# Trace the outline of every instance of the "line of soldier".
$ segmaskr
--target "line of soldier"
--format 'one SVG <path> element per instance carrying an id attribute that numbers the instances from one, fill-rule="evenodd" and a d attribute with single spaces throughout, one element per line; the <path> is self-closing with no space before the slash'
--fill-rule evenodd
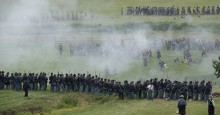
<path id="1" fill-rule="evenodd" d="M 4 71 L 0 71 L 0 89 L 9 89 L 19 91 L 22 89 L 22 83 L 23 85 L 24 81 L 28 81 L 29 86 L 31 90 L 36 90 L 36 91 L 38 90 L 45 91 L 47 87 L 48 78 L 46 77 L 46 73 L 43 73 L 43 72 L 38 75 L 39 74 L 29 73 L 30 74 L 23 73 L 25 74 L 14 72 L 16 73 L 11 73 L 11 75 L 8 71 L 5 75 Z"/>
<path id="2" fill-rule="evenodd" d="M 218 15 L 220 12 L 220 5 L 215 6 L 217 7 L 213 6 L 212 7 L 208 6 L 203 6 L 200 10 L 200 7 L 198 6 L 191 8 L 190 6 L 186 8 L 184 7 L 181 8 L 172 6 L 173 7 L 158 7 L 142 6 L 137 7 L 133 6 L 129 6 L 128 5 L 126 14 L 129 15 L 163 15 L 167 16 L 176 15 L 214 15 L 214 14 Z M 121 14 L 123 15 L 123 7 L 121 10 Z"/>
<path id="3" fill-rule="evenodd" d="M 207 51 L 220 50 L 220 41 L 216 39 L 215 41 L 207 40 L 206 41 L 204 40 L 193 39 L 187 38 L 189 39 L 183 38 L 181 39 L 175 39 L 165 40 L 165 45 L 168 51 L 169 50 L 178 50 L 186 48 L 195 49 L 193 50 L 198 50 L 202 51 L 204 49 Z"/>
<path id="4" fill-rule="evenodd" d="M 118 95 L 121 100 L 125 98 L 130 99 L 149 99 L 153 100 L 155 98 L 167 99 L 167 100 L 171 99 L 175 100 L 179 98 L 180 95 L 184 95 L 184 99 L 188 99 L 208 101 L 207 100 L 212 91 L 212 83 L 208 81 L 206 84 L 204 80 L 199 83 L 198 81 L 192 82 L 191 80 L 189 83 L 185 81 L 181 82 L 177 81 L 173 81 L 166 79 L 161 79 L 159 80 L 156 78 L 144 81 L 142 84 L 140 80 L 136 82 L 132 81 L 130 82 L 126 80 L 122 83 L 118 81 L 107 79 L 101 78 L 96 75 L 94 77 L 90 74 L 66 74 L 65 76 L 62 74 L 55 74 L 51 73 L 49 80 L 50 88 L 52 92 L 76 91 L 80 92 L 84 92 L 96 94 L 100 94 L 101 93 L 109 96 L 112 95 Z M 38 74 L 30 73 L 28 76 L 25 72 L 24 74 L 18 73 L 12 74 L 14 73 L 4 75 L 4 71 L 0 71 L 0 89 L 3 90 L 5 84 L 6 89 L 10 89 L 18 91 L 21 89 L 22 83 L 24 81 L 28 81 L 31 90 L 35 90 L 35 91 L 39 90 L 45 91 L 47 87 L 47 80 L 46 73 L 42 73 Z M 37 87 L 39 83 L 39 88 Z"/>

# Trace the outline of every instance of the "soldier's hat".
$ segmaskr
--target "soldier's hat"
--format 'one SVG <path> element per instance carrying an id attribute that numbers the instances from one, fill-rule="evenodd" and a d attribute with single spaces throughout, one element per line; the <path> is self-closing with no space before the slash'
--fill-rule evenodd
<path id="1" fill-rule="evenodd" d="M 4 73 L 4 71 L 1 72 Z"/>
<path id="2" fill-rule="evenodd" d="M 183 94 L 182 96 L 181 94 L 180 98 L 184 98 Z"/>

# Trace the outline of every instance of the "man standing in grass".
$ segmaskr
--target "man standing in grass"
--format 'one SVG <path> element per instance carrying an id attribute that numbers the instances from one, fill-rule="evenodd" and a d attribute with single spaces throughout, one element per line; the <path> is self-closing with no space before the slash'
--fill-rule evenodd
<path id="1" fill-rule="evenodd" d="M 152 93 L 153 95 L 154 85 L 153 87 L 152 82 L 150 82 L 150 83 L 147 88 L 148 88 L 148 99 L 153 100 Z"/>
<path id="2" fill-rule="evenodd" d="M 179 113 L 181 115 L 185 115 L 186 113 L 185 108 L 186 110 L 186 102 L 183 95 L 181 95 L 179 100 L 178 101 L 178 107 L 177 105 Z"/>
<path id="3" fill-rule="evenodd" d="M 27 80 L 25 80 L 23 84 L 23 89 L 25 92 L 25 97 L 28 97 L 28 92 L 29 88 L 30 88 Z"/>
<path id="4" fill-rule="evenodd" d="M 208 101 L 208 114 L 211 115 L 215 115 L 215 105 L 212 95 L 210 95 Z"/>

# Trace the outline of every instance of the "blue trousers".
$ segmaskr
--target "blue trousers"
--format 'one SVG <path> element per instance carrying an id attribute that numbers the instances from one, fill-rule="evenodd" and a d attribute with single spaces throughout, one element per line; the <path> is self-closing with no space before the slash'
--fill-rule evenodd
<path id="1" fill-rule="evenodd" d="M 148 90 L 148 99 L 153 99 L 152 95 L 153 91 L 152 90 Z"/>
<path id="2" fill-rule="evenodd" d="M 199 97 L 198 93 L 194 93 L 194 98 L 192 99 L 197 100 L 198 100 L 198 95 Z"/>
<path id="3" fill-rule="evenodd" d="M 143 97 L 145 100 L 147 97 L 147 92 L 146 91 L 142 91 Z"/>
<path id="4" fill-rule="evenodd" d="M 154 98 L 157 98 L 158 96 L 158 90 L 154 90 Z"/>
<path id="5" fill-rule="evenodd" d="M 164 94 L 164 89 L 159 89 L 159 97 L 162 98 L 163 98 Z"/>
<path id="6" fill-rule="evenodd" d="M 63 92 L 64 90 L 64 84 L 60 84 L 60 92 Z"/>

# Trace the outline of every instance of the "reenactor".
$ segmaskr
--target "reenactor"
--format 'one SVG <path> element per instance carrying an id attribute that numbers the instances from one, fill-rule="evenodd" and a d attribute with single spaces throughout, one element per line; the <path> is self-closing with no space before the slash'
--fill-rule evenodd
<path id="1" fill-rule="evenodd" d="M 109 94 L 110 96 L 113 95 L 113 94 L 115 91 L 114 87 L 115 83 L 114 85 L 114 80 L 111 80 L 111 83 L 109 83 Z"/>
<path id="2" fill-rule="evenodd" d="M 217 5 L 216 12 L 218 15 L 220 12 L 220 5 Z"/>
<path id="3" fill-rule="evenodd" d="M 47 75 L 46 77 L 46 73 L 43 73 L 43 80 L 42 84 L 43 88 L 43 91 L 46 91 L 48 80 Z"/>
<path id="4" fill-rule="evenodd" d="M 185 9 L 185 7 L 182 7 L 181 14 L 181 15 L 185 15 L 186 14 Z"/>
<path id="5" fill-rule="evenodd" d="M 4 75 L 4 71 L 0 71 L 0 90 L 3 90 L 4 88 L 5 83 L 4 82 L 4 78 L 5 80 Z"/>
<path id="6" fill-rule="evenodd" d="M 127 80 L 124 81 L 124 87 L 125 95 L 128 99 L 129 97 L 129 84 Z"/>
<path id="7" fill-rule="evenodd" d="M 35 89 L 34 88 L 33 83 L 33 77 L 34 73 L 32 74 L 33 73 L 29 73 L 28 77 L 28 81 L 30 89 L 31 90 Z"/>
<path id="8" fill-rule="evenodd" d="M 188 97 L 189 101 L 191 99 L 193 99 L 193 90 L 194 92 L 192 81 L 190 81 L 188 85 Z"/>
<path id="9" fill-rule="evenodd" d="M 204 101 L 207 102 L 210 94 L 211 94 L 212 88 L 211 84 L 209 83 L 211 82 L 207 82 L 204 90 Z"/>
<path id="10" fill-rule="evenodd" d="M 21 76 L 20 78 L 21 74 L 16 72 L 15 73 L 15 87 L 16 91 L 20 91 L 21 87 Z"/>
<path id="11" fill-rule="evenodd" d="M 187 84 L 186 86 L 187 82 L 185 80 L 182 87 L 180 90 L 180 95 L 183 95 L 185 100 L 187 99 L 187 95 L 188 89 Z"/>
<path id="12" fill-rule="evenodd" d="M 38 78 L 38 74 L 35 74 L 34 79 L 33 77 L 34 90 L 37 91 L 38 89 L 38 82 L 39 84 Z"/>
<path id="13" fill-rule="evenodd" d="M 196 8 L 195 6 L 193 9 L 193 15 L 197 15 Z"/>
<path id="14" fill-rule="evenodd" d="M 14 74 L 12 72 L 9 78 L 9 81 L 11 86 L 10 86 L 13 91 L 15 88 L 15 81 Z"/>
<path id="15" fill-rule="evenodd" d="M 210 6 L 208 6 L 206 12 L 207 15 L 211 14 L 210 13 Z"/>
<path id="16" fill-rule="evenodd" d="M 161 53 L 159 49 L 157 51 L 157 57 L 159 61 L 161 57 Z"/>
<path id="17" fill-rule="evenodd" d="M 165 90 L 165 96 L 166 100 L 169 100 L 171 98 L 171 94 L 170 96 L 172 90 L 172 86 L 170 82 L 171 81 L 167 81 L 167 84 Z"/>
<path id="18" fill-rule="evenodd" d="M 205 84 L 204 86 L 205 81 L 204 80 L 200 82 L 199 87 L 199 92 L 201 102 L 203 99 L 204 101 L 204 96 Z"/>
<path id="19" fill-rule="evenodd" d="M 103 78 L 101 78 L 99 83 L 99 87 L 100 93 L 103 93 L 104 82 Z"/>
<path id="20" fill-rule="evenodd" d="M 180 96 L 180 94 L 181 84 L 182 83 L 177 81 L 177 83 L 176 88 L 177 86 L 176 93 L 176 98 L 177 100 Z"/>
<path id="21" fill-rule="evenodd" d="M 205 56 L 206 57 L 207 57 L 205 47 L 203 47 L 202 50 L 202 56 L 201 57 Z"/>
<path id="22" fill-rule="evenodd" d="M 6 89 L 10 89 L 10 82 L 9 73 L 8 71 L 4 78 L 4 82 L 6 86 Z"/>
<path id="23" fill-rule="evenodd" d="M 190 5 L 187 9 L 187 14 L 190 15 L 191 15 L 191 9 Z"/>
<path id="24" fill-rule="evenodd" d="M 53 90 L 53 86 L 52 82 L 54 78 L 54 76 L 52 72 L 49 78 L 49 83 L 51 87 L 50 88 L 52 92 Z"/>
<path id="25" fill-rule="evenodd" d="M 200 14 L 200 7 L 197 6 L 196 9 L 197 14 Z"/>
<path id="26" fill-rule="evenodd" d="M 204 5 L 202 8 L 202 14 L 205 15 L 206 14 L 206 10 Z"/>
<path id="27" fill-rule="evenodd" d="M 123 100 L 124 98 L 124 86 L 120 83 L 122 82 L 117 82 L 119 83 L 118 86 L 119 95 L 119 99 Z"/>
<path id="28" fill-rule="evenodd" d="M 194 92 L 193 90 L 194 96 L 193 100 L 198 100 L 199 94 L 199 88 L 198 81 L 195 81 L 194 88 L 193 87 Z"/>
<path id="29" fill-rule="evenodd" d="M 59 80 L 58 75 L 56 77 L 55 73 L 53 76 L 52 83 L 52 92 L 56 92 L 58 89 L 58 83 L 59 82 L 58 78 Z"/>
<path id="30" fill-rule="evenodd" d="M 180 13 L 179 14 L 180 10 L 178 6 L 176 9 L 176 11 L 175 15 L 179 15 Z"/>
<path id="31" fill-rule="evenodd" d="M 215 6 L 212 6 L 211 13 L 213 16 L 215 13 Z"/>
<path id="32" fill-rule="evenodd" d="M 153 81 L 154 92 L 154 96 L 152 97 L 157 98 L 158 97 L 158 93 L 159 87 L 158 82 L 156 77 Z"/>
<path id="33" fill-rule="evenodd" d="M 63 45 L 61 44 L 59 44 L 58 49 L 59 49 L 60 55 L 62 55 L 63 49 Z"/>
<path id="34" fill-rule="evenodd" d="M 141 89 L 142 91 L 142 95 L 144 96 L 142 96 L 145 100 L 147 97 L 147 91 L 146 93 L 147 89 L 148 84 L 147 86 L 147 81 L 145 81 L 142 86 Z"/>
<path id="35" fill-rule="evenodd" d="M 25 97 L 28 97 L 28 92 L 29 88 L 30 88 L 27 80 L 24 80 L 23 85 L 23 89 L 25 92 Z"/>
<path id="36" fill-rule="evenodd" d="M 65 91 L 69 91 L 70 89 L 69 85 L 72 84 L 70 82 L 69 75 L 66 73 L 64 80 L 64 89 Z"/>
<path id="37" fill-rule="evenodd" d="M 96 78 L 94 76 L 92 76 L 91 81 L 91 93 L 93 93 L 94 95 L 95 91 L 95 78 L 96 80 L 97 79 L 97 75 L 96 74 Z"/>
<path id="38" fill-rule="evenodd" d="M 137 90 L 135 86 L 134 81 L 131 81 L 129 87 L 129 93 L 130 97 L 128 98 L 133 99 L 137 97 Z"/>
<path id="39" fill-rule="evenodd" d="M 186 99 L 184 99 L 184 95 L 181 95 L 179 100 L 178 98 L 178 106 L 177 104 L 178 110 L 178 114 L 183 115 L 187 114 L 186 113 L 186 108 L 187 102 L 186 104 Z"/>
<path id="40" fill-rule="evenodd" d="M 159 89 L 159 98 L 163 98 L 164 95 L 164 91 L 165 87 L 164 84 L 165 86 L 164 81 L 162 78 L 158 83 Z"/>
<path id="41" fill-rule="evenodd" d="M 148 98 L 149 100 L 153 100 L 153 96 L 152 96 L 154 88 L 154 87 L 151 81 L 150 82 L 150 83 L 147 88 L 148 90 Z"/>
<path id="42" fill-rule="evenodd" d="M 174 81 L 171 85 L 172 89 L 171 90 L 171 99 L 176 99 L 177 85 L 177 81 Z"/>
<path id="43" fill-rule="evenodd" d="M 60 74 L 59 81 L 59 91 L 62 92 L 64 91 L 65 81 L 63 74 Z"/>
<path id="44" fill-rule="evenodd" d="M 108 86 L 107 79 L 104 79 L 103 86 L 103 91 L 105 95 L 107 94 L 107 90 Z"/>
<path id="45" fill-rule="evenodd" d="M 210 95 L 208 101 L 208 114 L 211 115 L 215 115 L 215 103 L 213 99 L 213 97 L 214 96 Z"/>
<path id="46" fill-rule="evenodd" d="M 160 60 L 159 64 L 161 72 L 162 71 L 164 71 L 165 67 L 165 62 L 161 60 Z"/>
<path id="47" fill-rule="evenodd" d="M 138 99 L 141 99 L 142 97 L 142 88 L 141 90 L 142 86 L 141 81 L 137 81 L 136 85 L 135 83 L 135 88 L 137 92 L 136 96 L 137 94 Z"/>
<path id="48" fill-rule="evenodd" d="M 68 80 L 66 77 L 65 80 L 68 86 L 68 91 L 74 91 L 74 83 L 73 85 L 74 79 L 73 81 L 74 77 L 73 79 L 73 74 L 71 74 L 68 76 Z"/>

